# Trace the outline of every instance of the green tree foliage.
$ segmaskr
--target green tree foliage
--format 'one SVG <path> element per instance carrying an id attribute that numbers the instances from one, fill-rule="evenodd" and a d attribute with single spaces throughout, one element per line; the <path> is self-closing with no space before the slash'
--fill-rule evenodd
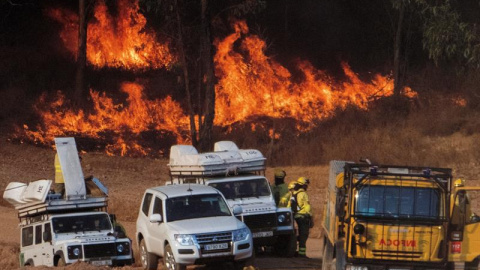
<path id="1" fill-rule="evenodd" d="M 480 38 L 479 34 L 476 30 L 474 23 L 465 22 L 461 12 L 454 8 L 450 0 L 441 1 L 439 4 L 434 5 L 430 4 L 425 0 L 418 0 L 418 3 L 423 7 L 422 12 L 424 17 L 423 32 L 423 47 L 428 53 L 429 57 L 437 63 L 441 60 L 458 60 L 467 66 L 480 68 Z"/>

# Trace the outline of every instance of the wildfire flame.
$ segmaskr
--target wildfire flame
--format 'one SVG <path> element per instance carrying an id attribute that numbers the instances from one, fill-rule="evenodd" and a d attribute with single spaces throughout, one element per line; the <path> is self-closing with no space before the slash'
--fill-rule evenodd
<path id="1" fill-rule="evenodd" d="M 215 124 L 220 125 L 228 125 L 235 122 L 240 122 L 252 116 L 261 115 L 278 118 L 289 117 L 296 119 L 302 126 L 332 115 L 337 108 L 343 109 L 350 104 L 355 105 L 362 109 L 367 109 L 370 101 L 393 94 L 393 80 L 377 74 L 371 82 L 362 82 L 346 63 L 342 64 L 343 70 L 348 80 L 342 83 L 336 83 L 323 72 L 316 69 L 307 61 L 299 61 L 297 67 L 303 77 L 301 81 L 293 80 L 292 73 L 273 59 L 265 55 L 266 42 L 257 36 L 248 34 L 249 30 L 244 20 L 234 23 L 235 32 L 220 41 L 216 41 L 217 53 L 214 60 L 216 65 L 216 75 L 219 79 L 216 89 L 216 113 Z M 417 94 L 407 87 L 403 93 L 411 97 Z M 240 42 L 240 53 L 234 50 L 234 42 Z"/>
<path id="2" fill-rule="evenodd" d="M 178 103 L 174 101 L 169 96 L 162 100 L 147 100 L 143 93 L 145 87 L 136 83 L 122 83 L 121 91 L 127 94 L 126 105 L 114 103 L 113 99 L 108 97 L 103 93 L 90 90 L 90 95 L 93 102 L 93 108 L 91 112 L 86 114 L 84 110 L 75 111 L 71 109 L 63 94 L 59 91 L 54 101 L 49 106 L 46 100 L 46 95 L 42 95 L 35 108 L 41 118 L 41 125 L 37 126 L 35 131 L 25 127 L 25 135 L 30 140 L 42 144 L 49 145 L 56 136 L 69 136 L 73 134 L 91 138 L 104 138 L 106 134 L 113 139 L 113 143 L 106 146 L 107 152 L 111 154 L 126 155 L 136 155 L 159 154 L 143 148 L 137 142 L 125 139 L 129 134 L 137 135 L 145 131 L 171 131 L 178 141 L 182 143 L 185 136 L 184 131 L 188 129 L 188 120 Z"/>
<path id="3" fill-rule="evenodd" d="M 148 30 L 146 26 L 147 20 L 139 11 L 138 0 L 131 1 L 127 0 L 120 0 L 117 2 L 118 8 L 118 15 L 115 17 L 109 14 L 106 4 L 102 1 L 98 1 L 94 9 L 94 18 L 88 23 L 87 32 L 87 59 L 90 64 L 98 68 L 109 67 L 126 69 L 167 68 L 171 66 L 176 60 L 169 48 L 169 42 L 166 40 L 159 44 L 157 35 L 153 32 Z M 60 36 L 67 50 L 76 56 L 78 47 L 78 15 L 68 10 L 56 8 L 48 11 L 48 15 L 62 24 L 63 28 L 60 34 Z"/>
<path id="4" fill-rule="evenodd" d="M 241 21 L 234 24 L 235 32 L 221 40 L 216 40 L 217 53 L 214 57 L 215 71 L 218 82 L 216 86 L 215 126 L 229 126 L 237 122 L 244 122 L 255 116 L 265 116 L 275 118 L 289 118 L 297 121 L 297 131 L 302 132 L 309 130 L 319 120 L 332 116 L 336 109 L 342 109 L 349 105 L 354 105 L 366 110 L 373 99 L 393 95 L 393 80 L 377 74 L 370 82 L 362 82 L 347 64 L 342 64 L 347 80 L 339 83 L 306 61 L 298 61 L 297 68 L 301 78 L 295 78 L 289 70 L 273 59 L 265 54 L 265 42 L 256 35 L 251 35 L 245 22 Z M 20 137 L 49 146 L 55 136 L 80 136 L 103 139 L 107 137 L 112 138 L 105 148 L 108 154 L 125 155 L 162 155 L 138 142 L 141 133 L 150 131 L 159 132 L 171 132 L 178 143 L 190 141 L 189 128 L 189 120 L 179 104 L 170 97 L 160 100 L 148 100 L 144 94 L 144 87 L 137 83 L 123 83 L 121 89 L 128 97 L 125 103 L 115 104 L 112 98 L 91 89 L 92 111 L 73 111 L 62 93 L 58 92 L 54 101 L 49 104 L 43 94 L 35 108 L 42 122 L 32 130 L 25 126 Z M 120 17 L 129 14 L 138 25 L 131 33 L 123 28 L 128 28 L 133 24 L 113 18 L 107 14 L 105 4 L 101 1 L 95 9 L 97 21 L 90 26 L 88 57 L 90 62 L 100 66 L 105 65 L 119 66 L 123 68 L 156 67 L 170 65 L 176 59 L 170 53 L 166 44 L 142 45 L 141 48 L 156 48 L 149 52 L 139 53 L 137 45 L 128 48 L 129 41 L 139 39 L 149 44 L 156 36 L 141 32 L 145 25 L 144 17 L 138 13 L 137 1 L 133 6 L 127 1 L 121 0 L 119 5 L 125 10 L 119 13 Z M 71 36 L 77 19 L 74 15 L 56 10 L 52 14 L 62 15 L 60 21 L 66 22 L 61 35 L 67 48 L 73 52 L 77 46 L 67 42 L 77 40 Z M 281 137 L 272 128 L 266 127 L 269 137 L 277 139 Z M 417 94 L 406 86 L 402 93 L 412 98 Z M 252 122 L 249 127 L 254 131 L 258 126 Z M 158 59 L 169 60 L 158 65 Z M 113 49 L 113 44 L 119 44 L 119 49 Z M 137 54 L 128 54 L 128 50 L 132 50 Z M 239 47 L 233 44 L 240 43 Z"/>

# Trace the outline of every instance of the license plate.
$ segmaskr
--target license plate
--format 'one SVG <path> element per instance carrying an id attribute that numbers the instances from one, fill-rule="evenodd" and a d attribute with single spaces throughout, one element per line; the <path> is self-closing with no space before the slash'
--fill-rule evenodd
<path id="1" fill-rule="evenodd" d="M 217 244 L 208 244 L 204 246 L 204 249 L 208 251 L 212 250 L 227 249 L 228 247 L 228 243 L 219 243 Z"/>
<path id="2" fill-rule="evenodd" d="M 263 232 L 256 232 L 252 234 L 253 238 L 255 238 L 268 237 L 273 236 L 273 231 L 267 231 Z"/>
<path id="3" fill-rule="evenodd" d="M 90 265 L 91 264 L 95 266 L 105 266 L 112 265 L 112 260 L 101 260 L 97 261 L 90 261 Z"/>

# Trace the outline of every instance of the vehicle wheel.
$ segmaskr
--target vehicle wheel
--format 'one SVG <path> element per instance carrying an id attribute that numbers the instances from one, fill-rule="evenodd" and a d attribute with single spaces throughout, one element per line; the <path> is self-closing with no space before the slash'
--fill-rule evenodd
<path id="1" fill-rule="evenodd" d="M 165 248 L 163 262 L 164 260 L 164 265 L 166 269 L 171 270 L 184 270 L 186 269 L 186 265 L 183 265 L 176 262 L 171 246 L 168 243 Z"/>
<path id="2" fill-rule="evenodd" d="M 60 255 L 60 256 L 57 263 L 57 267 L 65 267 L 66 265 L 65 259 L 64 259 L 63 255 Z"/>
<path id="3" fill-rule="evenodd" d="M 275 251 L 276 255 L 283 257 L 294 257 L 297 249 L 297 238 L 295 234 L 291 234 L 291 235 L 280 236 L 275 246 Z"/>
<path id="4" fill-rule="evenodd" d="M 477 259 L 479 258 L 475 259 L 471 262 L 465 262 L 465 270 L 474 270 L 478 269 L 479 263 L 479 259 Z"/>
<path id="5" fill-rule="evenodd" d="M 333 246 L 327 238 L 324 239 L 324 244 L 322 260 L 322 270 L 328 270 L 332 269 L 333 251 Z"/>
<path id="6" fill-rule="evenodd" d="M 143 268 L 147 270 L 156 270 L 158 267 L 158 256 L 152 253 L 148 252 L 145 242 L 146 241 L 142 239 L 140 243 L 140 257 L 142 264 Z"/>

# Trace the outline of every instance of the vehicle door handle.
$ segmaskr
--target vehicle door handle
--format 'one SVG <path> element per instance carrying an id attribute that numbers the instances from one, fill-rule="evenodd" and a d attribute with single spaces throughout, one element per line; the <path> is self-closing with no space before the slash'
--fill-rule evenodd
<path id="1" fill-rule="evenodd" d="M 37 255 L 32 256 L 35 257 L 37 257 Z"/>
<path id="2" fill-rule="evenodd" d="M 42 253 L 42 255 L 45 255 L 45 253 Z"/>

